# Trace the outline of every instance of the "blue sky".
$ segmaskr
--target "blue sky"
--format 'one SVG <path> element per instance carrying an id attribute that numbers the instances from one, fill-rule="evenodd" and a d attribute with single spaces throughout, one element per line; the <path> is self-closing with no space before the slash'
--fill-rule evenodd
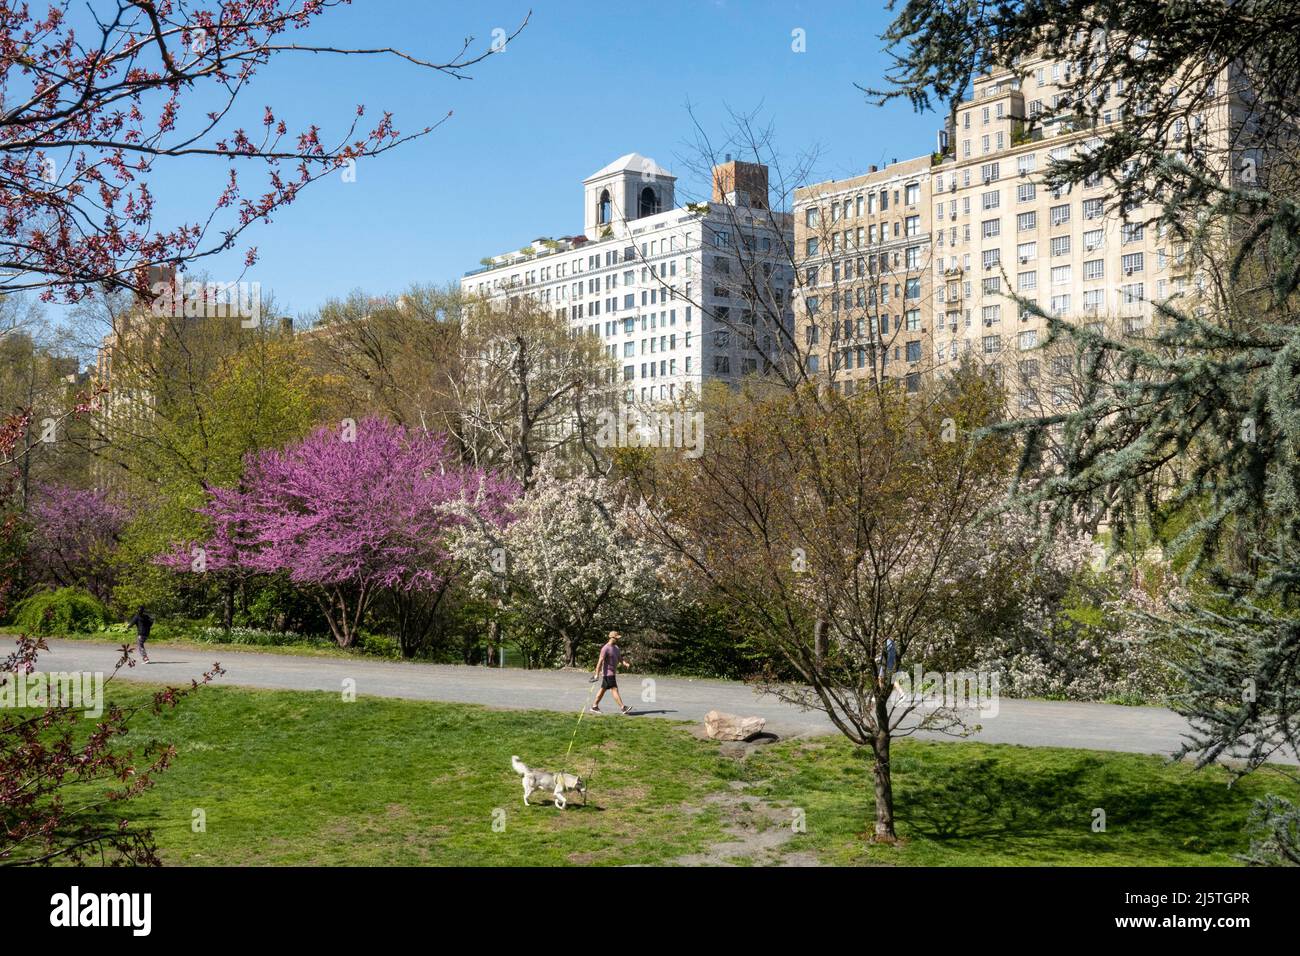
<path id="1" fill-rule="evenodd" d="M 481 257 L 519 247 L 536 236 L 574 234 L 582 229 L 581 179 L 625 152 L 642 152 L 679 174 L 679 201 L 704 189 L 683 170 L 692 137 L 688 103 L 711 134 L 722 130 L 726 109 L 760 112 L 775 127 L 780 151 L 791 156 L 813 143 L 819 148 L 818 179 L 856 175 L 872 164 L 932 151 L 939 115 L 917 115 L 901 100 L 881 109 L 870 105 L 853 83 L 878 84 L 890 64 L 878 36 L 892 16 L 880 3 L 698 0 L 616 4 L 552 0 L 443 3 L 424 0 L 358 0 L 322 19 L 309 38 L 322 45 L 396 46 L 430 59 L 447 58 L 466 36 L 486 46 L 497 29 L 512 31 L 531 7 L 532 22 L 503 53 L 474 68 L 472 80 L 459 81 L 392 60 L 293 55 L 265 69 L 244 101 L 249 117 L 270 103 L 294 130 L 315 121 L 328 133 L 342 131 L 357 103 L 394 112 L 398 130 L 411 131 L 454 111 L 453 117 L 431 135 L 359 166 L 353 184 L 332 176 L 308 188 L 292 206 L 243 235 L 259 248 L 260 263 L 245 277 L 273 290 L 281 311 L 306 316 L 327 300 L 359 287 L 371 293 L 396 292 L 412 282 L 446 282 L 477 266 Z M 193 217 L 212 197 L 225 170 L 222 160 L 185 160 L 154 179 L 162 212 Z M 239 275 L 242 251 L 204 266 L 218 280 Z M 806 53 L 791 51 L 793 30 L 805 30 Z"/>

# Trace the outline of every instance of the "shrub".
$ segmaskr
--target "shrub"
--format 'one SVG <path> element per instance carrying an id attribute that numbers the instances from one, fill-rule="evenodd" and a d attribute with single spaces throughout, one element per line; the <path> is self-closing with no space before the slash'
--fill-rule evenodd
<path id="1" fill-rule="evenodd" d="M 22 601 L 15 607 L 14 621 L 18 628 L 27 633 L 44 635 L 85 634 L 97 632 L 107 626 L 108 618 L 104 605 L 88 592 L 79 588 L 65 587 L 52 591 L 41 592 Z"/>
<path id="2" fill-rule="evenodd" d="M 625 642 L 625 655 L 636 662 L 637 668 L 694 677 L 744 680 L 771 673 L 789 677 L 781 662 L 773 658 L 747 636 L 743 627 L 738 625 L 733 614 L 717 599 L 683 606 L 661 625 L 661 630 L 633 635 Z"/>
<path id="3" fill-rule="evenodd" d="M 235 626 L 228 630 L 215 626 L 210 626 L 202 628 L 193 638 L 199 642 L 269 647 L 274 646 L 322 645 L 333 642 L 321 636 L 315 636 L 298 633 L 239 626 Z"/>

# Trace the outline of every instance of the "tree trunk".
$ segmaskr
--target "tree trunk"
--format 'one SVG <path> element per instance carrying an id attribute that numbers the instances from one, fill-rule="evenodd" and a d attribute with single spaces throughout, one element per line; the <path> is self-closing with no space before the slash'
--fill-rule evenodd
<path id="1" fill-rule="evenodd" d="M 233 627 L 233 619 L 235 599 L 235 584 L 233 580 L 228 580 L 226 584 L 223 603 L 223 627 L 227 632 Z"/>
<path id="2" fill-rule="evenodd" d="M 500 644 L 500 626 L 498 618 L 494 615 L 488 622 L 488 634 L 487 638 L 488 650 L 488 666 L 493 666 L 495 654 Z"/>
<path id="3" fill-rule="evenodd" d="M 820 668 L 824 663 L 828 648 L 827 633 L 827 620 L 820 618 L 816 622 L 814 628 L 814 653 L 816 666 Z"/>
<path id="4" fill-rule="evenodd" d="M 877 730 L 870 746 L 875 756 L 876 814 L 875 843 L 898 843 L 898 837 L 893 828 L 893 779 L 889 770 L 889 730 Z M 888 727 L 888 723 L 879 723 L 879 727 Z"/>

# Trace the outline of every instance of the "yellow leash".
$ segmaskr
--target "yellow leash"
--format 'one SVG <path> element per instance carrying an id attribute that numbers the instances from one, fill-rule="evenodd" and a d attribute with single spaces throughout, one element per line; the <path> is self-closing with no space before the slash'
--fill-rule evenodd
<path id="1" fill-rule="evenodd" d="M 588 703 L 591 699 L 591 694 L 597 682 L 593 680 L 587 694 L 577 720 L 569 745 L 562 763 L 562 775 L 567 773 L 567 764 L 569 759 L 583 718 L 588 708 Z M 586 795 L 584 791 L 584 806 L 586 801 Z"/>

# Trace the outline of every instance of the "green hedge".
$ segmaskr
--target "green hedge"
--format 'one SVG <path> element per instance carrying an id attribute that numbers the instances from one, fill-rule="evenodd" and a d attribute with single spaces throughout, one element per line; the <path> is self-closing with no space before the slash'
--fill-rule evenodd
<path id="1" fill-rule="evenodd" d="M 14 611 L 14 624 L 19 630 L 32 634 L 49 635 L 94 633 L 104 628 L 109 620 L 105 606 L 87 591 L 78 588 L 66 587 L 51 591 L 41 592 L 25 599 L 17 604 Z"/>

